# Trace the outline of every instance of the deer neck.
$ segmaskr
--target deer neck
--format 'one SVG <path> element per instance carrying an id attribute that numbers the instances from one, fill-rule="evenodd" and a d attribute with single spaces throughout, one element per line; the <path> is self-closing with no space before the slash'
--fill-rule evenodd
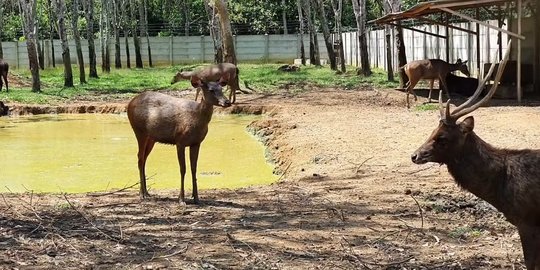
<path id="1" fill-rule="evenodd" d="M 197 112 L 201 120 L 203 120 L 208 123 L 211 119 L 213 114 L 213 107 L 214 105 L 206 101 L 208 100 L 207 98 L 203 98 L 201 102 L 198 104 L 197 108 Z"/>
<path id="2" fill-rule="evenodd" d="M 465 189 L 488 202 L 503 212 L 504 205 L 500 202 L 499 191 L 501 186 L 506 179 L 506 155 L 498 149 L 490 145 L 477 136 L 473 131 L 466 139 L 462 152 L 458 154 L 456 158 L 447 163 L 448 170 L 458 184 Z"/>

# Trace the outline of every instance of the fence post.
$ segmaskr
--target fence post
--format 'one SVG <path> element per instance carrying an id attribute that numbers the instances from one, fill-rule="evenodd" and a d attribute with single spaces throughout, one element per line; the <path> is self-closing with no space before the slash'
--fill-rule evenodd
<path id="1" fill-rule="evenodd" d="M 19 50 L 19 42 L 18 39 L 15 43 L 15 52 L 16 64 L 16 68 L 19 69 L 20 67 Z"/>
<path id="2" fill-rule="evenodd" d="M 268 33 L 265 33 L 264 38 L 265 42 L 264 53 L 264 59 L 265 63 L 268 63 L 269 59 L 269 37 Z"/>
<path id="3" fill-rule="evenodd" d="M 50 67 L 51 66 L 50 55 L 50 47 L 49 40 L 44 40 L 44 45 L 42 46 L 46 47 L 44 49 L 44 63 L 46 67 Z"/>
<path id="4" fill-rule="evenodd" d="M 169 61 L 171 66 L 174 65 L 173 52 L 173 41 L 174 37 L 171 33 L 171 36 L 169 38 Z"/>
<path id="5" fill-rule="evenodd" d="M 202 34 L 200 39 L 201 51 L 201 62 L 204 63 L 205 61 L 205 36 L 203 35 Z"/>

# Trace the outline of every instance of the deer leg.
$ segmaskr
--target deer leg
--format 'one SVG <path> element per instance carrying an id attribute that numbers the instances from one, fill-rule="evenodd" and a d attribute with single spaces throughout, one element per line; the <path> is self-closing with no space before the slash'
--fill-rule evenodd
<path id="1" fill-rule="evenodd" d="M 196 88 L 196 92 L 195 101 L 197 101 L 200 90 L 200 88 Z"/>
<path id="2" fill-rule="evenodd" d="M 4 79 L 6 87 L 6 91 L 9 92 L 8 83 L 7 76 L 8 76 L 7 72 L 4 76 Z"/>
<path id="3" fill-rule="evenodd" d="M 406 94 L 407 108 L 410 108 L 409 101 L 409 93 L 412 93 L 416 102 L 417 98 L 416 94 L 415 94 L 413 89 L 416 85 L 418 82 L 419 81 L 411 78 L 410 77 L 409 84 L 406 89 Z"/>
<path id="4" fill-rule="evenodd" d="M 138 165 L 140 180 L 140 196 L 142 200 L 149 196 L 146 185 L 145 166 L 146 160 L 149 154 L 152 149 L 154 142 L 147 136 L 137 136 L 138 146 L 139 149 L 138 154 Z"/>
<path id="5" fill-rule="evenodd" d="M 429 85 L 430 88 L 428 96 L 428 103 L 431 103 L 432 90 L 433 90 L 434 79 L 431 79 Z"/>
<path id="6" fill-rule="evenodd" d="M 446 94 L 448 99 L 450 99 L 450 95 L 448 89 L 445 79 L 443 77 L 439 77 L 439 85 L 440 83 L 439 87 L 440 87 L 442 91 L 444 87 L 444 90 Z"/>
<path id="7" fill-rule="evenodd" d="M 199 205 L 198 191 L 196 175 L 198 158 L 200 146 L 200 145 L 201 144 L 197 145 L 190 146 L 190 162 L 192 178 L 192 183 L 194 203 Z"/>
<path id="8" fill-rule="evenodd" d="M 525 225 L 519 225 L 518 228 L 519 235 L 520 235 L 526 268 L 528 270 L 540 270 L 540 227 L 536 227 Z"/>
<path id="9" fill-rule="evenodd" d="M 185 202 L 185 195 L 184 182 L 186 170 L 185 153 L 185 147 L 177 144 L 177 155 L 180 168 L 181 182 L 181 187 L 180 191 L 179 200 L 181 202 Z"/>

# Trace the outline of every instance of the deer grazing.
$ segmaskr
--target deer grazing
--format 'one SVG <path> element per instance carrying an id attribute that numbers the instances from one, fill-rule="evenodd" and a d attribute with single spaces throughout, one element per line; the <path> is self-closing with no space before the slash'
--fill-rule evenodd
<path id="1" fill-rule="evenodd" d="M 230 79 L 228 74 L 224 74 L 218 81 L 206 81 L 196 76 L 191 76 L 191 83 L 193 87 L 200 88 L 204 94 L 201 102 L 175 98 L 158 92 L 145 92 L 133 98 L 129 103 L 127 109 L 128 118 L 136 137 L 138 144 L 138 164 L 140 180 L 140 195 L 142 199 L 149 196 L 146 186 L 145 166 L 147 158 L 156 142 L 176 145 L 178 161 L 180 166 L 181 182 L 180 200 L 185 203 L 184 190 L 184 178 L 186 171 L 185 148 L 189 146 L 189 153 L 193 187 L 193 196 L 195 205 L 199 203 L 196 174 L 197 164 L 200 146 L 208 131 L 208 126 L 213 113 L 213 106 L 218 105 L 226 108 L 232 104 L 223 94 L 222 89 Z"/>
<path id="2" fill-rule="evenodd" d="M 467 61 L 462 62 L 459 58 L 456 63 L 452 64 L 439 59 L 426 59 L 424 60 L 419 60 L 413 61 L 401 67 L 409 79 L 406 89 L 406 98 L 407 108 L 410 108 L 409 99 L 409 93 L 414 94 L 414 99 L 416 102 L 417 97 L 413 90 L 419 80 L 424 79 L 430 80 L 430 89 L 428 97 L 428 103 L 431 102 L 431 96 L 434 80 L 438 79 L 440 83 L 440 88 L 445 90 L 448 97 L 449 95 L 446 83 L 446 77 L 448 73 L 459 70 L 469 78 L 470 74 L 466 65 Z"/>
<path id="3" fill-rule="evenodd" d="M 8 83 L 7 76 L 8 78 L 9 65 L 8 63 L 1 59 L 0 60 L 0 92 L 2 89 L 2 84 L 3 86 L 2 78 L 5 83 L 6 87 L 6 91 L 9 92 Z"/>
<path id="4" fill-rule="evenodd" d="M 479 80 L 475 78 L 457 76 L 451 73 L 447 73 L 446 82 L 448 89 L 448 93 L 455 93 L 464 96 L 469 97 L 473 95 L 479 83 Z"/>
<path id="5" fill-rule="evenodd" d="M 200 78 L 204 81 L 218 81 L 223 75 L 227 75 L 230 79 L 229 86 L 229 99 L 231 103 L 235 103 L 236 99 L 236 90 L 241 91 L 239 84 L 239 77 L 238 79 L 239 70 L 236 65 L 229 63 L 220 63 L 220 64 L 208 66 L 196 71 L 182 71 L 177 73 L 172 79 L 171 84 L 173 84 L 181 80 L 189 79 L 193 76 L 196 76 Z M 199 93 L 200 89 L 197 89 L 195 100 L 197 100 Z"/>
<path id="6" fill-rule="evenodd" d="M 499 65 L 494 83 L 486 95 L 478 102 L 471 105 L 479 96 L 483 86 L 494 70 L 493 63 L 487 75 L 479 85 L 474 94 L 470 99 L 450 112 L 450 103 L 446 102 L 446 110 L 439 95 L 440 113 L 441 119 L 438 126 L 423 145 L 411 156 L 413 163 L 420 164 L 434 162 L 447 165 L 447 169 L 458 185 L 486 201 L 503 213 L 509 222 L 517 227 L 520 237 L 524 254 L 525 264 L 528 270 L 540 270 L 540 150 L 518 150 L 497 148 L 482 140 L 474 131 L 474 119 L 471 115 L 458 123 L 458 119 L 472 112 L 488 101 L 494 94 L 509 56 L 510 48 L 510 43 L 503 59 Z"/>

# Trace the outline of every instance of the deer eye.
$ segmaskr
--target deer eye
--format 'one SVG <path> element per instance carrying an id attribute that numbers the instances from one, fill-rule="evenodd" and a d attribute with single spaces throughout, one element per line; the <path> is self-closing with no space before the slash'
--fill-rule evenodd
<path id="1" fill-rule="evenodd" d="M 441 137 L 437 137 L 435 141 L 436 141 L 436 143 L 442 146 L 446 146 L 448 143 L 448 139 L 445 137 L 439 136 Z"/>

